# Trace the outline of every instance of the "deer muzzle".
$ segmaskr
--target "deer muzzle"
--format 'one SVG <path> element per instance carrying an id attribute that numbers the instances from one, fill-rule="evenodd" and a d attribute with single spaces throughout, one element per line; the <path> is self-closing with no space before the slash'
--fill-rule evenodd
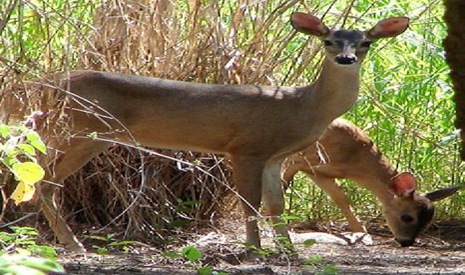
<path id="1" fill-rule="evenodd" d="M 396 240 L 401 246 L 402 247 L 408 247 L 413 245 L 415 241 L 413 240 L 405 239 L 401 240 L 397 239 Z"/>
<path id="2" fill-rule="evenodd" d="M 350 65 L 356 63 L 358 59 L 357 58 L 355 55 L 350 55 L 340 54 L 342 55 L 337 55 L 335 58 L 335 62 L 342 65 Z"/>

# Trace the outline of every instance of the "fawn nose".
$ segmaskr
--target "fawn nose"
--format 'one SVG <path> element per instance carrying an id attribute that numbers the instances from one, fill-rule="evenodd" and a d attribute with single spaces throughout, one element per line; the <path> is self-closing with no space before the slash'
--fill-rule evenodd
<path id="1" fill-rule="evenodd" d="M 397 240 L 396 238 L 396 240 L 401 246 L 402 247 L 408 247 L 413 245 L 414 244 L 414 240 Z"/>
<path id="2" fill-rule="evenodd" d="M 357 62 L 357 57 L 352 55 L 339 55 L 335 57 L 336 64 L 337 63 L 343 65 L 348 65 L 353 64 Z"/>

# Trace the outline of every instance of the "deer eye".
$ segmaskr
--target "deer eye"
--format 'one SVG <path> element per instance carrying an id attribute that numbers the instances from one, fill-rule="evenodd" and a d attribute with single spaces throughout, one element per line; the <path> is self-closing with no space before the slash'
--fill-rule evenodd
<path id="1" fill-rule="evenodd" d="M 332 42 L 328 40 L 324 40 L 324 45 L 327 46 L 331 46 L 334 44 Z"/>
<path id="2" fill-rule="evenodd" d="M 412 220 L 414 220 L 412 216 L 407 214 L 403 214 L 402 216 L 401 214 L 401 220 L 406 223 L 410 223 L 414 221 Z"/>
<path id="3" fill-rule="evenodd" d="M 369 46 L 373 43 L 370 41 L 365 41 L 361 43 L 361 47 L 367 47 L 365 48 L 371 47 Z"/>

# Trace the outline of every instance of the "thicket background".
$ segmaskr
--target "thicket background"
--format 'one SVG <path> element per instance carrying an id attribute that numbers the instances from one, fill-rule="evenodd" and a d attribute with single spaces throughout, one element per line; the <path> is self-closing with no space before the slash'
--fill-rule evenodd
<path id="1" fill-rule="evenodd" d="M 8 0 L 0 2 L 0 92 L 11 83 L 59 71 L 75 69 L 95 69 L 207 83 L 248 83 L 270 85 L 307 85 L 317 76 L 321 55 L 318 40 L 294 32 L 289 23 L 290 14 L 294 11 L 307 11 L 323 18 L 328 26 L 337 28 L 353 26 L 358 29 L 368 29 L 380 20 L 392 16 L 407 16 L 412 19 L 410 28 L 398 38 L 382 40 L 374 44 L 363 66 L 361 93 L 356 105 L 344 117 L 365 130 L 399 170 L 414 172 L 419 182 L 419 189 L 426 192 L 440 187 L 463 184 L 463 168 L 458 155 L 458 135 L 453 125 L 454 115 L 453 95 L 441 43 L 447 32 L 442 19 L 443 7 L 441 0 L 321 1 L 309 0 L 278 1 L 226 0 L 117 1 L 65 0 Z M 190 163 L 181 163 L 146 153 L 142 159 L 134 149 L 127 150 L 115 147 L 107 154 L 96 159 L 68 181 L 61 197 L 62 205 L 75 222 L 104 225 L 116 218 L 116 224 L 126 226 L 126 232 L 144 231 L 150 233 L 165 227 L 175 227 L 188 221 L 208 221 L 214 218 L 215 212 L 229 186 L 230 171 L 224 159 L 216 156 L 164 150 L 159 152 Z M 288 207 L 291 214 L 310 219 L 343 218 L 321 190 L 300 174 L 293 187 L 293 203 Z M 380 206 L 370 193 L 347 181 L 345 187 L 358 214 L 368 217 L 379 216 Z M 440 202 L 438 216 L 445 219 L 463 216 L 464 193 Z M 138 202 L 125 212 L 137 196 Z"/>

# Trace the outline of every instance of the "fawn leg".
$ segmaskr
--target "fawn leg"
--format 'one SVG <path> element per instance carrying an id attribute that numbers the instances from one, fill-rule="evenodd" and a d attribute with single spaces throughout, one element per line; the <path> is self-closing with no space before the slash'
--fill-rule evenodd
<path id="1" fill-rule="evenodd" d="M 287 189 L 293 179 L 294 175 L 301 170 L 301 167 L 295 164 L 293 165 L 286 163 L 285 162 L 283 166 L 281 169 L 281 176 L 283 183 L 285 189 Z"/>
<path id="2" fill-rule="evenodd" d="M 326 193 L 329 195 L 329 196 L 341 210 L 344 215 L 348 221 L 350 229 L 354 232 L 362 232 L 366 233 L 367 232 L 365 227 L 355 215 L 352 210 L 350 206 L 350 201 L 334 178 L 330 178 L 324 177 L 319 176 L 309 175 L 314 182 Z"/>

